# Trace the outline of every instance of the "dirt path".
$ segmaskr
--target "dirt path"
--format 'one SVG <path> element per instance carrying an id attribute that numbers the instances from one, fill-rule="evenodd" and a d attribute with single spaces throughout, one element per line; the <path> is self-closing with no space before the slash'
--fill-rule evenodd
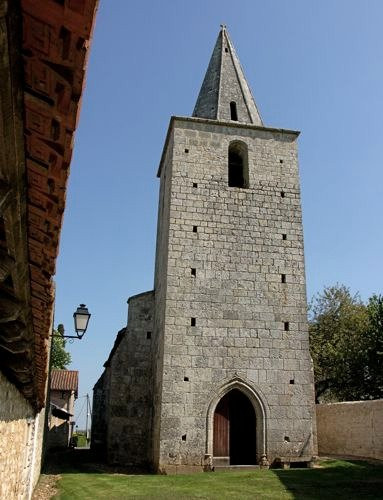
<path id="1" fill-rule="evenodd" d="M 41 474 L 38 483 L 32 496 L 32 500 L 50 500 L 57 492 L 56 483 L 60 477 L 59 475 Z"/>

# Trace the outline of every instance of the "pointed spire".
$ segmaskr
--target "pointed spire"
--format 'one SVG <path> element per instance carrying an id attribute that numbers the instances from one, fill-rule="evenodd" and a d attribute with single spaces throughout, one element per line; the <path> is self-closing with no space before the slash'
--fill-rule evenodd
<path id="1" fill-rule="evenodd" d="M 262 126 L 263 123 L 252 95 L 233 45 L 230 39 L 225 25 L 221 25 L 221 30 L 218 36 L 202 86 L 192 116 L 197 117 L 227 121 L 234 120 L 243 123 L 253 124 Z"/>

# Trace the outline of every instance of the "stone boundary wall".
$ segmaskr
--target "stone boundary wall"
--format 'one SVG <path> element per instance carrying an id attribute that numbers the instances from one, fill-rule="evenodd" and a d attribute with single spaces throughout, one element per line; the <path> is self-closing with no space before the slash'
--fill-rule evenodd
<path id="1" fill-rule="evenodd" d="M 17 389 L 0 373 L 0 495 L 0 499 L 30 499 L 40 474 L 45 409 L 36 415 L 29 403 Z"/>
<path id="2" fill-rule="evenodd" d="M 383 460 L 383 400 L 375 400 L 373 401 L 367 401 L 347 402 L 323 404 L 316 405 L 318 446 L 319 448 L 319 455 L 339 455 L 359 457 L 365 457 Z"/>

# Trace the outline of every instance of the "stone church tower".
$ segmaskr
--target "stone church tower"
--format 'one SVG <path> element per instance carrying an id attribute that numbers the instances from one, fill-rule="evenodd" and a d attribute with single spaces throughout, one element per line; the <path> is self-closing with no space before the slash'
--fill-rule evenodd
<path id="1" fill-rule="evenodd" d="M 172 116 L 159 168 L 160 190 L 154 291 L 130 298 L 128 325 L 106 364 L 106 371 L 95 387 L 95 392 L 109 408 L 107 415 L 108 454 L 111 461 L 130 463 L 149 461 L 157 471 L 175 472 L 221 465 L 252 465 L 275 462 L 310 462 L 316 451 L 313 376 L 308 339 L 303 242 L 297 151 L 298 132 L 264 126 L 227 31 L 222 26 L 191 118 Z M 121 452 L 121 434 L 127 441 Z M 120 372 L 113 387 L 113 373 Z"/>

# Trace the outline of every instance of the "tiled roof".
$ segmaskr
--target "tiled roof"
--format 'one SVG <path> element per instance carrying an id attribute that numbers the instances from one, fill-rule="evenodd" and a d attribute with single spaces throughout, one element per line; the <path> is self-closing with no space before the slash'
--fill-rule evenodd
<path id="1" fill-rule="evenodd" d="M 78 371 L 74 370 L 59 370 L 53 369 L 51 372 L 51 382 L 50 386 L 51 390 L 71 391 L 75 391 L 77 395 L 78 387 Z"/>

